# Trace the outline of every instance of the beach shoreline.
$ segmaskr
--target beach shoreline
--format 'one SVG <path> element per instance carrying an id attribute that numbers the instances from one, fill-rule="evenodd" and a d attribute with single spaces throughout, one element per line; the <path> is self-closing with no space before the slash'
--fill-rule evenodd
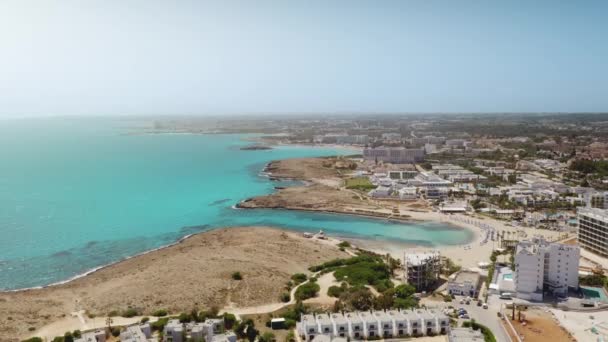
<path id="1" fill-rule="evenodd" d="M 299 272 L 308 273 L 308 267 L 337 258 L 349 257 L 348 253 L 337 248 L 339 241 L 331 237 L 327 239 L 309 239 L 294 231 L 274 227 L 250 226 L 240 227 L 218 228 L 184 237 L 174 244 L 143 253 L 105 266 L 60 284 L 39 288 L 32 288 L 0 293 L 0 305 L 6 315 L 0 316 L 0 336 L 11 337 L 10 341 L 35 335 L 43 328 L 56 321 L 60 321 L 76 312 L 81 312 L 86 321 L 116 311 L 118 316 L 128 308 L 136 308 L 141 315 L 149 315 L 156 310 L 165 309 L 172 313 L 189 312 L 195 305 L 200 308 L 223 307 L 237 308 L 248 307 L 280 302 L 280 296 L 284 286 L 293 274 Z M 237 282 L 231 275 L 235 272 L 241 272 L 243 279 Z M 69 330 L 82 329 L 87 327 L 78 325 Z M 76 320 L 69 320 L 74 324 L 81 324 Z"/>

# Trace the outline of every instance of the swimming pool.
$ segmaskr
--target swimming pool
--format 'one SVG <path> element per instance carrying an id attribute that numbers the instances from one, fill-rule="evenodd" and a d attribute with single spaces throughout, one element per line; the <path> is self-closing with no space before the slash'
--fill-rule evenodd
<path id="1" fill-rule="evenodd" d="M 599 287 L 584 287 L 582 286 L 580 287 L 584 297 L 589 300 L 595 301 L 599 301 L 603 302 L 608 303 L 608 297 L 606 294 L 606 292 L 603 288 Z"/>
<path id="2" fill-rule="evenodd" d="M 507 273 L 509 274 L 504 274 L 503 276 L 503 280 L 512 280 L 513 278 L 513 274 L 511 273 Z"/>

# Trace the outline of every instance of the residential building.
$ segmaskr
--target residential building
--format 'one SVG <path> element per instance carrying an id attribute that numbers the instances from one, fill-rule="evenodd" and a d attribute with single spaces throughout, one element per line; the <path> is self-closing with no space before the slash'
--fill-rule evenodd
<path id="1" fill-rule="evenodd" d="M 409 149 L 401 147 L 379 147 L 377 148 L 365 148 L 363 151 L 363 156 L 364 160 L 396 164 L 409 164 L 424 161 L 424 149 Z"/>
<path id="2" fill-rule="evenodd" d="M 139 324 L 128 326 L 125 330 L 120 333 L 120 342 L 148 342 L 150 338 L 151 340 L 152 334 L 151 326 L 147 323 L 143 324 Z M 104 334 L 105 337 L 105 331 Z"/>
<path id="3" fill-rule="evenodd" d="M 374 189 L 370 191 L 369 191 L 368 195 L 375 198 L 383 198 L 390 197 L 390 196 L 392 192 L 392 187 L 390 186 L 385 186 L 381 185 Z"/>
<path id="4" fill-rule="evenodd" d="M 345 313 L 344 316 L 348 321 L 348 325 L 349 329 L 348 330 L 350 338 L 356 340 L 363 339 L 364 335 L 364 326 L 363 322 L 359 316 L 355 313 Z"/>
<path id="5" fill-rule="evenodd" d="M 316 314 L 316 319 L 318 327 L 318 331 L 322 334 L 332 337 L 334 336 L 334 323 L 328 314 Z"/>
<path id="6" fill-rule="evenodd" d="M 404 261 L 404 266 L 405 276 L 407 283 L 415 287 L 417 291 L 424 291 L 428 290 L 430 286 L 436 283 L 439 277 L 440 269 L 440 253 L 436 251 L 434 252 L 421 252 L 405 254 Z"/>
<path id="7" fill-rule="evenodd" d="M 400 200 L 415 200 L 419 197 L 418 196 L 417 188 L 409 186 L 407 187 L 400 188 L 397 192 Z"/>
<path id="8" fill-rule="evenodd" d="M 586 193 L 584 196 L 586 205 L 591 208 L 608 209 L 608 191 L 601 192 L 597 191 L 598 192 L 594 192 Z"/>
<path id="9" fill-rule="evenodd" d="M 381 137 L 382 137 L 383 140 L 394 141 L 400 141 L 402 137 L 400 133 L 383 133 Z"/>
<path id="10" fill-rule="evenodd" d="M 379 324 L 377 318 L 371 313 L 366 311 L 364 312 L 359 312 L 359 317 L 363 323 L 364 329 L 364 334 L 366 338 L 376 338 L 380 336 L 379 329 Z"/>
<path id="11" fill-rule="evenodd" d="M 578 208 L 578 221 L 579 225 L 578 234 L 578 241 L 582 248 L 603 256 L 608 256 L 608 210 L 593 208 Z"/>
<path id="12" fill-rule="evenodd" d="M 74 342 L 105 342 L 106 340 L 106 333 L 104 329 L 98 329 L 96 330 L 82 333 L 80 338 L 78 338 L 74 339 Z M 135 342 L 139 340 L 137 340 L 132 341 Z M 121 339 L 122 341 L 122 336 Z"/>
<path id="13" fill-rule="evenodd" d="M 449 318 L 439 311 L 418 309 L 413 311 L 407 310 L 370 311 L 338 313 L 331 314 L 303 315 L 296 325 L 296 331 L 304 341 L 310 341 L 343 342 L 347 340 L 356 340 L 411 336 L 417 336 L 433 334 L 446 333 L 449 326 Z M 233 341 L 214 341 L 211 342 L 235 342 Z"/>
<path id="14" fill-rule="evenodd" d="M 386 312 L 382 311 L 374 311 L 373 316 L 377 319 L 379 327 L 379 332 L 383 338 L 391 338 L 394 334 L 393 321 L 392 317 L 387 314 Z"/>
<path id="15" fill-rule="evenodd" d="M 316 318 L 312 315 L 302 315 L 299 323 L 298 324 L 298 331 L 305 341 L 310 341 L 315 338 L 316 335 L 320 333 L 318 330 L 318 324 L 317 326 Z"/>
<path id="16" fill-rule="evenodd" d="M 393 336 L 397 337 L 401 337 L 406 336 L 411 334 L 410 328 L 410 324 L 408 318 L 400 311 L 394 310 L 390 310 L 386 313 L 391 319 L 393 323 L 394 332 L 393 330 Z"/>
<path id="17" fill-rule="evenodd" d="M 397 171 L 388 171 L 388 176 L 390 179 L 403 180 L 408 179 L 412 179 L 419 174 L 418 173 L 418 172 L 414 170 L 399 170 Z"/>
<path id="18" fill-rule="evenodd" d="M 458 272 L 450 277 L 448 281 L 448 294 L 476 297 L 477 296 L 481 277 L 479 273 L 477 272 L 463 270 Z"/>
<path id="19" fill-rule="evenodd" d="M 176 319 L 173 319 L 168 321 L 164 328 L 163 332 L 165 342 L 182 342 L 185 334 L 184 325 Z"/>
<path id="20" fill-rule="evenodd" d="M 330 316 L 333 326 L 333 336 L 338 336 L 344 338 L 349 337 L 354 338 L 349 335 L 349 322 L 348 320 L 343 314 L 339 313 L 334 313 Z"/>
<path id="21" fill-rule="evenodd" d="M 515 252 L 515 270 L 514 277 L 516 294 L 518 298 L 537 301 L 543 299 L 544 292 L 549 292 L 558 295 L 566 295 L 569 288 L 578 288 L 578 271 L 580 251 L 578 246 L 555 243 L 550 243 L 541 238 L 536 238 L 531 241 L 521 241 L 517 246 Z"/>

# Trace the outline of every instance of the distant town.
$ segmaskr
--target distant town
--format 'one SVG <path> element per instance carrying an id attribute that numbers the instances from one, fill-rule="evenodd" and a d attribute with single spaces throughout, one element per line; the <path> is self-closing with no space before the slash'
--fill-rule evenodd
<path id="1" fill-rule="evenodd" d="M 282 209 L 325 212 L 404 222 L 436 222 L 472 232 L 474 238 L 468 243 L 446 246 L 412 246 L 338 238 L 324 232 L 311 231 L 295 237 L 302 244 L 315 244 L 315 251 L 328 248 L 341 256 L 309 264 L 306 272 L 294 272 L 269 303 L 242 311 L 237 307 L 188 312 L 137 310 L 109 315 L 104 325 L 85 331 L 71 331 L 52 340 L 56 342 L 229 341 L 330 341 L 375 340 L 450 341 L 601 341 L 608 338 L 608 114 L 505 114 L 354 115 L 246 117 L 231 120 L 192 118 L 156 118 L 147 125 L 134 128 L 130 134 L 241 134 L 252 145 L 241 148 L 246 153 L 263 153 L 278 146 L 295 145 L 330 147 L 349 151 L 341 156 L 274 161 L 261 170 L 272 180 L 295 180 L 304 182 L 293 186 L 277 186 L 274 194 L 244 199 L 236 207 L 243 210 Z M 230 282 L 247 281 L 247 275 L 232 271 Z M 30 342 L 43 341 L 33 330 Z"/>

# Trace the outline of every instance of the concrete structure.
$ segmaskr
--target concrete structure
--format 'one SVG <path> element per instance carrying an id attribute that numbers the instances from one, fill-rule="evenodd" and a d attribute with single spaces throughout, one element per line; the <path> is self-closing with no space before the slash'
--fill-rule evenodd
<path id="1" fill-rule="evenodd" d="M 106 336 L 105 329 L 98 329 L 96 330 L 82 333 L 80 338 L 74 339 L 74 342 L 105 342 L 106 340 Z M 141 340 L 132 340 L 130 341 L 136 342 Z M 122 337 L 122 333 L 121 336 L 121 341 L 123 340 Z M 147 341 L 145 339 L 140 341 Z"/>
<path id="2" fill-rule="evenodd" d="M 366 338 L 376 338 L 380 336 L 379 329 L 379 324 L 376 318 L 372 313 L 368 312 L 359 312 L 359 317 L 363 323 L 364 329 L 364 334 Z"/>
<path id="3" fill-rule="evenodd" d="M 236 342 L 237 340 L 237 336 L 232 332 L 228 332 L 224 333 L 215 335 L 209 340 L 207 341 L 214 342 Z"/>
<path id="4" fill-rule="evenodd" d="M 388 171 L 388 177 L 391 179 L 401 180 L 406 179 L 412 179 L 419 174 L 418 173 L 418 172 L 414 170 L 400 170 L 398 171 Z"/>
<path id="5" fill-rule="evenodd" d="M 322 334 L 332 337 L 334 336 L 334 324 L 329 315 L 327 314 L 316 314 L 316 319 L 318 327 L 318 331 Z"/>
<path id="6" fill-rule="evenodd" d="M 448 342 L 484 342 L 485 340 L 483 335 L 480 330 L 474 330 L 471 328 L 454 328 L 449 330 L 448 337 Z"/>
<path id="7" fill-rule="evenodd" d="M 463 270 L 465 271 L 460 271 L 450 277 L 448 281 L 448 294 L 461 295 L 475 297 L 477 296 L 480 282 L 481 275 L 477 272 L 469 271 Z"/>
<path id="8" fill-rule="evenodd" d="M 152 337 L 152 331 L 150 326 L 147 322 L 146 324 L 139 324 L 128 326 L 125 330 L 121 332 L 120 337 L 120 342 L 148 342 Z"/>
<path id="9" fill-rule="evenodd" d="M 579 225 L 578 234 L 578 240 L 581 247 L 592 252 L 605 257 L 608 256 L 608 210 L 592 208 L 578 208 L 578 221 Z"/>
<path id="10" fill-rule="evenodd" d="M 396 164 L 409 164 L 424 161 L 424 149 L 409 149 L 401 147 L 394 148 L 388 147 L 380 147 L 378 148 L 365 148 L 363 151 L 363 156 L 364 160 Z"/>
<path id="11" fill-rule="evenodd" d="M 298 321 L 298 331 L 299 333 L 305 341 L 310 341 L 315 338 L 316 335 L 320 334 L 316 320 L 316 318 L 312 315 L 302 315 L 299 323 Z"/>
<path id="12" fill-rule="evenodd" d="M 185 333 L 184 325 L 176 319 L 173 319 L 168 321 L 164 328 L 163 333 L 165 342 L 183 342 Z"/>
<path id="13" fill-rule="evenodd" d="M 333 325 L 333 336 L 344 338 L 350 337 L 349 330 L 349 321 L 343 314 L 339 313 L 333 313 L 330 317 L 331 321 Z"/>
<path id="14" fill-rule="evenodd" d="M 434 284 L 438 280 L 440 271 L 440 253 L 436 251 L 434 252 L 422 252 L 405 254 L 404 259 L 404 266 L 405 276 L 407 283 L 415 287 L 417 291 L 424 291 L 428 289 L 430 285 Z"/>
<path id="15" fill-rule="evenodd" d="M 531 241 L 522 241 L 517 245 L 515 253 L 515 270 L 514 277 L 516 293 L 518 298 L 530 300 L 542 300 L 544 291 L 563 296 L 567 294 L 569 288 L 578 288 L 578 271 L 580 251 L 578 246 L 555 243 L 550 243 L 540 238 L 536 238 Z"/>
<path id="16" fill-rule="evenodd" d="M 400 188 L 397 192 L 400 200 L 416 200 L 418 197 L 417 189 L 418 188 L 409 186 L 407 187 Z"/>
<path id="17" fill-rule="evenodd" d="M 439 311 L 418 309 L 414 311 L 402 310 L 376 311 L 350 312 L 342 314 L 336 313 L 329 316 L 325 314 L 313 315 L 303 315 L 295 328 L 304 341 L 328 341 L 335 342 L 347 340 L 357 340 L 426 335 L 447 333 L 449 325 L 449 318 Z"/>
<path id="18" fill-rule="evenodd" d="M 401 337 L 411 335 L 411 329 L 410 322 L 406 316 L 400 311 L 394 310 L 390 310 L 385 313 L 389 316 L 392 321 L 394 330 L 393 331 L 393 337 Z"/>
<path id="19" fill-rule="evenodd" d="M 377 319 L 379 328 L 379 334 L 384 338 L 390 338 L 394 336 L 394 332 L 393 321 L 392 317 L 387 314 L 386 312 L 382 311 L 373 311 L 373 316 Z"/>
<path id="20" fill-rule="evenodd" d="M 345 313 L 344 316 L 346 320 L 347 318 L 349 330 L 349 337 L 356 340 L 358 339 L 362 339 L 364 335 L 364 326 L 363 322 L 360 318 L 356 313 Z"/>

